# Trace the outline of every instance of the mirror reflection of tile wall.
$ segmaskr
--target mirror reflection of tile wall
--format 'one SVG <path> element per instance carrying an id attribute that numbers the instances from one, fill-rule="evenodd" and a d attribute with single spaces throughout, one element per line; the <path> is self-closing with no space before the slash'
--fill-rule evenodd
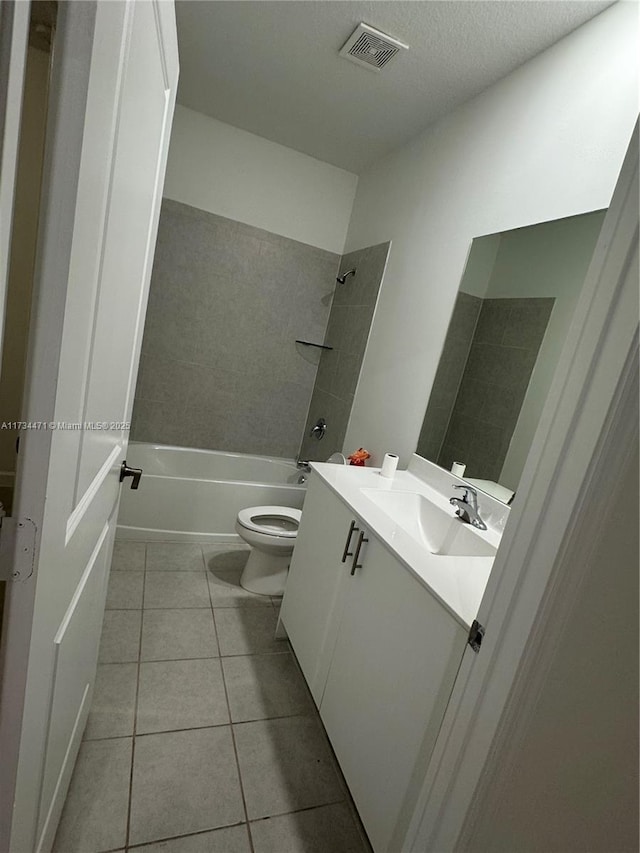
<path id="1" fill-rule="evenodd" d="M 466 464 L 466 476 L 480 477 L 498 482 L 537 357 L 555 302 L 553 298 L 480 298 L 459 292 L 439 369 L 436 376 L 417 452 L 449 470 L 455 460 Z"/>
<path id="2" fill-rule="evenodd" d="M 516 490 L 570 325 L 606 211 L 597 211 L 484 236 L 473 240 L 430 397 L 416 452 L 449 470 L 454 461 L 466 464 L 465 477 L 497 482 L 511 490 Z"/>

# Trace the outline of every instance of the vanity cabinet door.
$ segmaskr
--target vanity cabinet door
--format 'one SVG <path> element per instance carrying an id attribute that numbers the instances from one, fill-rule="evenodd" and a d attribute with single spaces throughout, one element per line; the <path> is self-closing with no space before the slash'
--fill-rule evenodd
<path id="1" fill-rule="evenodd" d="M 465 646 L 467 632 L 393 556 L 369 533 L 369 542 L 363 545 L 359 561 L 362 565 L 352 577 L 348 572 L 341 592 L 346 599 L 320 709 L 320 713 L 361 818 L 376 853 L 404 850 L 402 843 L 428 761 Z"/>
<path id="2" fill-rule="evenodd" d="M 327 675 L 344 600 L 340 592 L 341 584 L 347 576 L 351 557 L 345 565 L 342 559 L 351 524 L 355 517 L 348 508 L 320 479 L 316 473 L 311 474 L 301 522 L 291 563 L 280 615 L 288 636 L 315 701 L 319 705 Z M 355 545 L 357 534 L 355 530 L 351 537 L 351 546 Z"/>

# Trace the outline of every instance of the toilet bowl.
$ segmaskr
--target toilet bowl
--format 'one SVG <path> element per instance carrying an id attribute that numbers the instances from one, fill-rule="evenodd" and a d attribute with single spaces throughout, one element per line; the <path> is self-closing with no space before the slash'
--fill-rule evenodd
<path id="1" fill-rule="evenodd" d="M 290 559 L 295 543 L 302 510 L 279 506 L 259 506 L 243 509 L 238 513 L 235 528 L 239 536 L 252 547 L 249 558 L 240 578 L 240 585 L 249 592 L 265 595 L 281 595 L 284 590 Z"/>

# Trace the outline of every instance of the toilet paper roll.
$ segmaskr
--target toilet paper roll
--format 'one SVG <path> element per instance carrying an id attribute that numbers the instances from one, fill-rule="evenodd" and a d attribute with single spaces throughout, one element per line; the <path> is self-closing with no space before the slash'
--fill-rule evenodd
<path id="1" fill-rule="evenodd" d="M 381 476 L 387 478 L 392 478 L 396 471 L 399 459 L 398 455 L 391 453 L 387 453 L 384 458 L 380 473 Z"/>
<path id="2" fill-rule="evenodd" d="M 463 463 L 457 462 L 453 462 L 451 469 L 451 473 L 458 477 L 462 478 L 464 475 L 467 466 Z"/>

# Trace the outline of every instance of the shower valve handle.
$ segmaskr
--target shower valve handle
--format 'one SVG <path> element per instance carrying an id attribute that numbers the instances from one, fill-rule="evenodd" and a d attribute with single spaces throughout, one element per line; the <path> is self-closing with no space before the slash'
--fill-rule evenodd
<path id="1" fill-rule="evenodd" d="M 311 429 L 309 433 L 310 437 L 313 437 L 320 441 L 324 436 L 325 432 L 327 428 L 327 421 L 323 418 L 319 418 L 315 425 Z"/>
<path id="2" fill-rule="evenodd" d="M 132 480 L 130 488 L 136 490 L 138 489 L 141 477 L 143 473 L 143 469 L 139 468 L 135 468 L 128 466 L 125 459 L 121 465 L 119 477 L 119 482 L 122 483 L 126 477 L 131 477 Z"/>

